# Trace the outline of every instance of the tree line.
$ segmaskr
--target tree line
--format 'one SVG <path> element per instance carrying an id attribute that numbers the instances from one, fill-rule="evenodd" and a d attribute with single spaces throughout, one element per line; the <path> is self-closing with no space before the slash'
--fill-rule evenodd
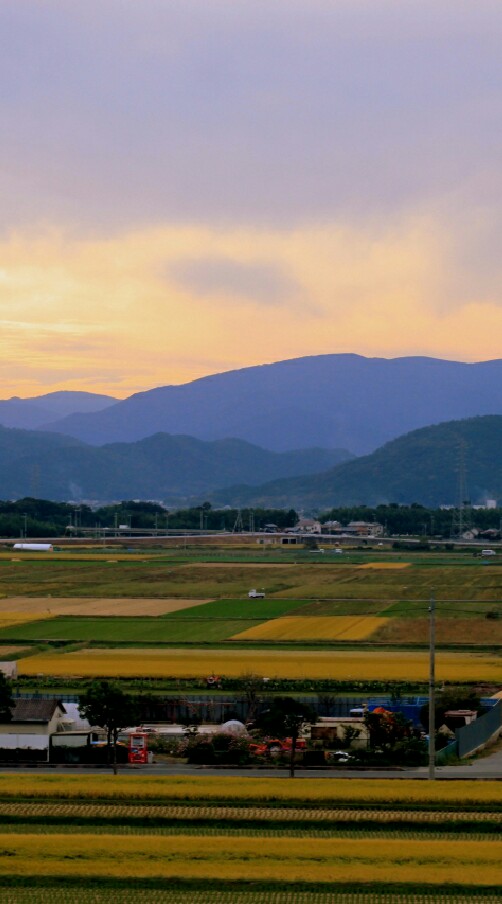
<path id="1" fill-rule="evenodd" d="M 78 535 L 80 528 L 95 529 L 97 534 L 105 528 L 112 530 L 121 526 L 135 529 L 154 530 L 260 531 L 273 524 L 282 529 L 295 527 L 299 516 L 295 509 L 244 508 L 240 510 L 234 508 L 216 509 L 207 501 L 199 505 L 173 511 L 167 509 L 160 503 L 132 500 L 106 505 L 95 509 L 86 504 L 53 501 L 27 497 L 16 501 L 0 501 L 0 535 L 7 538 L 64 536 L 65 534 Z M 380 523 L 384 526 L 386 535 L 405 535 L 449 538 L 452 532 L 454 511 L 427 508 L 417 503 L 406 506 L 390 503 L 376 506 L 335 507 L 318 514 L 320 522 L 339 521 L 343 526 L 354 520 Z M 482 530 L 500 530 L 502 515 L 501 509 L 482 510 L 465 507 L 463 515 L 464 523 Z"/>

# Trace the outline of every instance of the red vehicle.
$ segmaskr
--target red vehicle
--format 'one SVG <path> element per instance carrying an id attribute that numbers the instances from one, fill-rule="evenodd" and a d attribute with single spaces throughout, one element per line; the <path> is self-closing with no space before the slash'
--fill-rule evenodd
<path id="1" fill-rule="evenodd" d="M 143 764 L 148 763 L 148 733 L 143 731 L 139 731 L 130 733 L 128 741 L 128 763 Z"/>
<path id="2" fill-rule="evenodd" d="M 261 743 L 251 744 L 249 748 L 250 752 L 257 756 L 268 756 L 280 753 L 290 752 L 292 747 L 292 738 L 286 738 L 282 740 L 278 739 L 270 739 Z M 304 750 L 306 747 L 306 740 L 299 738 L 296 743 L 296 750 Z"/>

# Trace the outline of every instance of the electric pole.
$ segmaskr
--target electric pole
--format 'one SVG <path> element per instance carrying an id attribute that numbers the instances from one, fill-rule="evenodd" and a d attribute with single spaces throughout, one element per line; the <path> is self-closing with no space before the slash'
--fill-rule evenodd
<path id="1" fill-rule="evenodd" d="M 435 779 L 435 708 L 435 613 L 435 599 L 433 593 L 430 598 L 429 613 L 429 773 L 428 775 L 430 781 Z"/>

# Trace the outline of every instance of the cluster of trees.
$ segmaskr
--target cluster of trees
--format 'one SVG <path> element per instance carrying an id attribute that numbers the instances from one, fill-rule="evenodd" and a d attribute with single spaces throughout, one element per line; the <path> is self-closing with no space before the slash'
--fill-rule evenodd
<path id="1" fill-rule="evenodd" d="M 79 528 L 112 529 L 122 525 L 145 530 L 160 529 L 225 531 L 240 530 L 260 530 L 271 523 L 282 529 L 295 526 L 299 518 L 295 509 L 260 508 L 230 509 L 213 509 L 209 502 L 176 511 L 169 511 L 159 503 L 131 500 L 92 509 L 87 505 L 52 501 L 28 497 L 17 501 L 0 501 L 0 537 L 52 537 L 65 535 L 69 530 L 78 535 Z M 365 506 L 334 508 L 319 515 L 321 521 L 338 520 L 343 526 L 353 520 L 374 521 L 384 526 L 388 535 L 405 535 L 448 538 L 451 534 L 453 515 L 452 510 L 429 509 L 417 503 L 407 506 L 391 503 L 373 508 Z M 469 510 L 469 521 L 480 530 L 501 529 L 501 510 Z"/>
<path id="2" fill-rule="evenodd" d="M 199 506 L 171 512 L 158 503 L 138 501 L 124 501 L 94 509 L 87 505 L 52 501 L 28 497 L 15 501 L 0 501 L 0 537 L 48 537 L 63 536 L 70 531 L 78 536 L 79 528 L 112 529 L 122 525 L 138 529 L 150 530 L 155 529 L 203 530 L 232 531 L 236 526 L 245 530 L 259 530 L 270 522 L 281 528 L 294 526 L 298 519 L 295 509 L 247 509 L 240 511 L 236 509 L 213 510 L 210 503 L 206 502 Z"/>

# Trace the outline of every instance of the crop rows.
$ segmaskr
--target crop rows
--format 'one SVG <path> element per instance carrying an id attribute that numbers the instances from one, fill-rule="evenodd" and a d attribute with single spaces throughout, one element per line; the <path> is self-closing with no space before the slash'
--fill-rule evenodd
<path id="1" fill-rule="evenodd" d="M 330 809 L 334 807 L 379 809 L 383 811 L 398 809 L 484 811 L 496 811 L 502 809 L 502 784 L 496 781 L 454 781 L 429 783 L 406 779 L 398 780 L 364 779 L 296 779 L 293 783 L 284 778 L 238 777 L 225 776 L 224 781 L 218 777 L 171 776 L 167 778 L 118 776 L 111 780 L 109 775 L 13 775 L 0 773 L 0 801 L 9 802 L 109 802 L 139 805 L 233 805 L 270 807 Z"/>
<path id="2" fill-rule="evenodd" d="M 500 896 L 486 895 L 451 896 L 447 894 L 408 893 L 394 894 L 373 892 L 355 893 L 335 892 L 269 891 L 265 889 L 253 892 L 197 890 L 174 890 L 156 889 L 153 896 L 151 890 L 134 887 L 132 894 L 135 904 L 151 904 L 153 899 L 158 904 L 500 904 Z M 14 888 L 0 888 L 2 904 L 68 904 L 70 889 L 58 887 L 41 888 L 33 886 Z M 85 889 L 80 886 L 78 890 L 78 898 L 71 895 L 72 900 L 78 900 L 78 904 L 122 904 L 129 897 L 123 888 L 119 890 L 109 889 Z"/>
<path id="3" fill-rule="evenodd" d="M 411 830 L 378 828 L 369 829 L 364 826 L 357 828 L 282 827 L 254 826 L 242 826 L 223 823 L 198 825 L 184 823 L 180 824 L 146 826 L 139 824 L 115 825 L 88 823 L 73 824 L 29 823 L 7 823 L 2 826 L 2 834 L 21 834 L 44 835 L 64 833 L 66 835 L 85 834 L 173 836 L 181 834 L 186 835 L 204 837 L 218 836 L 250 838 L 350 838 L 359 839 L 363 836 L 367 840 L 384 838 L 394 840 L 413 840 L 484 841 L 500 841 L 499 824 L 491 826 L 492 831 L 480 833 L 469 831 L 440 832 L 426 829 L 419 832 Z"/>
<path id="4" fill-rule="evenodd" d="M 244 822 L 275 822 L 295 824 L 308 823 L 360 823 L 374 822 L 387 827 L 397 823 L 432 824 L 439 827 L 443 824 L 467 822 L 481 824 L 500 824 L 499 812 L 454 810 L 415 810 L 344 809 L 340 808 L 322 809 L 244 806 L 240 807 L 202 805 L 196 806 L 159 805 L 96 804 L 92 803 L 73 804 L 61 803 L 30 803 L 25 801 L 11 804 L 0 802 L 0 819 L 14 818 L 37 819 L 75 819 L 99 821 L 128 820 L 225 821 Z"/>

